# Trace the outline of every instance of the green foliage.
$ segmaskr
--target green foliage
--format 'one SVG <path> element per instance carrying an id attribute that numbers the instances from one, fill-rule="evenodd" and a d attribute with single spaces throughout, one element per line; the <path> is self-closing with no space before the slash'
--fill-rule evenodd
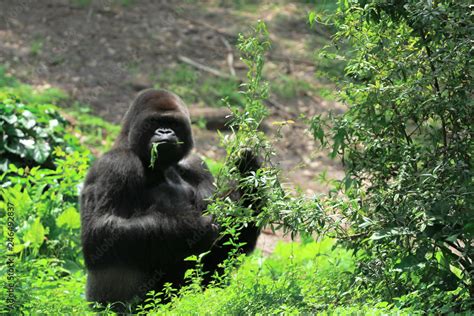
<path id="1" fill-rule="evenodd" d="M 55 163 L 56 167 L 54 170 L 35 167 L 30 169 L 18 168 L 12 163 L 2 177 L 8 179 L 2 185 L 2 199 L 0 205 L 3 210 L 7 209 L 7 203 L 12 204 L 15 210 L 15 219 L 18 229 L 15 235 L 18 239 L 15 245 L 14 253 L 22 253 L 22 256 L 43 254 L 48 255 L 53 255 L 58 258 L 76 260 L 79 256 L 78 249 L 79 239 L 67 235 L 71 232 L 78 232 L 79 226 L 79 214 L 77 208 L 78 186 L 84 177 L 89 165 L 88 152 L 80 152 L 76 151 L 71 154 L 67 154 L 58 147 L 55 151 Z M 48 239 L 43 238 L 48 235 Z"/>
<path id="2" fill-rule="evenodd" d="M 91 150 L 94 150 L 94 154 L 98 156 L 100 154 L 110 149 L 118 135 L 120 130 L 120 126 L 108 122 L 99 117 L 92 115 L 90 107 L 78 103 L 76 103 L 70 108 L 65 109 L 65 116 L 71 116 L 72 125 L 74 130 L 73 133 L 80 136 L 80 143 Z"/>
<path id="3" fill-rule="evenodd" d="M 34 314 L 40 310 L 73 312 L 81 301 L 80 295 L 83 290 L 83 265 L 80 244 L 80 224 L 78 208 L 78 194 L 79 184 L 84 178 L 89 165 L 89 153 L 76 151 L 68 155 L 57 146 L 54 154 L 56 158 L 54 170 L 37 167 L 29 168 L 19 168 L 10 163 L 9 169 L 0 177 L 9 179 L 2 183 L 0 207 L 0 224 L 2 228 L 1 253 L 2 262 L 6 262 L 6 255 L 14 259 L 15 273 L 17 280 L 15 308 Z M 9 231 L 6 209 L 14 209 L 14 231 L 13 248 L 6 250 L 6 241 Z M 7 276 L 3 265 L 0 275 L 3 284 L 5 284 Z M 68 291 L 74 293 L 71 304 L 64 304 L 65 298 L 70 295 Z M 6 289 L 2 288 L 2 300 L 6 298 Z M 6 306 L 1 300 L 1 306 Z"/>
<path id="4" fill-rule="evenodd" d="M 44 314 L 82 314 L 89 310 L 82 297 L 85 281 L 80 244 L 80 221 L 78 209 L 78 194 L 80 185 L 89 166 L 90 153 L 83 148 L 75 137 L 71 135 L 73 131 L 58 109 L 49 103 L 64 95 L 53 89 L 38 93 L 29 86 L 21 84 L 5 74 L 3 69 L 0 73 L 0 93 L 1 159 L 4 169 L 0 177 L 0 225 L 2 229 L 0 243 L 0 259 L 3 263 L 12 262 L 8 265 L 2 264 L 0 270 L 0 282 L 4 285 L 0 290 L 0 313 L 33 315 Z M 7 284 L 14 284 L 14 310 L 9 310 L 6 299 L 12 299 L 7 294 Z M 15 94 L 20 95 L 27 101 L 23 103 Z M 10 266 L 14 272 L 12 276 Z"/>
<path id="5" fill-rule="evenodd" d="M 6 74 L 5 68 L 0 66 L 0 91 L 3 99 L 6 95 L 14 95 L 23 102 L 29 104 L 55 104 L 67 98 L 66 94 L 62 91 L 58 89 L 54 88 L 41 89 L 34 89 L 29 85 L 19 83 L 16 79 Z"/>
<path id="6" fill-rule="evenodd" d="M 274 168 L 262 168 L 246 177 L 242 177 L 238 168 L 239 161 L 250 152 L 254 155 L 261 157 L 264 165 L 268 162 L 273 151 L 269 142 L 263 132 L 258 130 L 261 123 L 267 114 L 267 110 L 263 103 L 268 94 L 268 84 L 263 81 L 262 73 L 264 62 L 264 53 L 269 47 L 268 35 L 266 26 L 263 22 L 259 22 L 254 30 L 252 35 L 247 37 L 240 35 L 238 47 L 241 53 L 241 59 L 248 66 L 247 82 L 241 85 L 245 89 L 241 93 L 244 103 L 243 109 L 237 106 L 230 106 L 234 116 L 230 126 L 233 133 L 222 137 L 222 143 L 226 150 L 226 158 L 216 177 L 217 191 L 213 199 L 213 203 L 208 207 L 208 211 L 222 221 L 221 225 L 229 228 L 234 227 L 239 223 L 245 223 L 253 220 L 252 215 L 253 211 L 243 206 L 241 202 L 245 199 L 259 200 L 270 193 L 273 189 L 277 189 L 274 196 L 282 197 L 283 193 L 277 180 L 278 171 Z M 236 186 L 243 192 L 247 192 L 245 197 L 238 201 L 232 201 L 229 197 L 229 188 Z M 262 216 L 262 226 L 264 221 Z"/>
<path id="7" fill-rule="evenodd" d="M 72 272 L 64 268 L 62 261 L 52 258 L 41 258 L 15 262 L 16 275 L 18 276 L 15 289 L 17 310 L 12 311 L 8 311 L 3 301 L 4 292 L 0 301 L 0 313 L 11 315 L 86 315 L 89 309 L 83 298 L 85 280 L 85 276 L 82 271 Z M 0 273 L 4 274 L 3 267 Z M 3 275 L 0 279 L 4 281 Z M 4 256 L 0 256 L 3 261 Z"/>
<path id="8" fill-rule="evenodd" d="M 349 293 L 352 280 L 350 276 L 356 265 L 352 252 L 338 247 L 334 248 L 335 240 L 326 239 L 319 242 L 302 243 L 279 243 L 271 257 L 265 257 L 258 253 L 246 258 L 242 263 L 238 271 L 232 275 L 229 283 L 224 287 L 212 287 L 204 291 L 187 292 L 174 297 L 166 304 L 154 306 L 153 313 L 171 315 L 237 315 L 312 314 L 331 315 L 337 312 L 359 312 L 363 311 L 372 315 L 382 315 L 388 312 L 397 312 L 391 305 L 385 302 L 376 302 L 356 303 Z M 401 315 L 407 314 L 405 312 L 397 311 Z"/>
<path id="9" fill-rule="evenodd" d="M 6 74 L 4 68 L 0 67 L 0 113 L 0 162 L 0 171 L 6 171 L 10 162 L 20 166 L 27 166 L 31 167 L 37 165 L 52 167 L 52 151 L 55 146 L 60 146 L 70 152 L 80 147 L 79 142 L 66 131 L 68 125 L 56 106 L 50 104 L 66 98 L 64 93 L 56 89 L 48 89 L 41 91 L 35 90 L 30 86 L 22 84 Z"/>
<path id="10" fill-rule="evenodd" d="M 60 145 L 71 150 L 80 144 L 65 133 L 65 120 L 59 113 L 55 106 L 48 104 L 24 104 L 18 99 L 0 91 L 0 110 L 2 114 L 0 116 L 0 170 L 5 171 L 10 163 L 24 166 L 45 165 L 51 165 L 52 160 L 51 155 L 53 148 Z"/>
<path id="11" fill-rule="evenodd" d="M 220 172 L 221 169 L 223 165 L 223 163 L 219 161 L 216 161 L 206 157 L 203 157 L 204 162 L 205 162 L 208 167 L 210 171 L 213 176 L 217 176 Z"/>
<path id="12" fill-rule="evenodd" d="M 365 249 L 365 256 L 360 259 L 358 268 L 361 273 L 360 283 L 356 289 L 368 286 L 388 300 L 396 300 L 400 306 L 420 306 L 427 311 L 434 312 L 471 309 L 474 297 L 474 255 L 472 226 L 474 228 L 473 136 L 472 74 L 471 70 L 472 32 L 469 1 L 378 1 L 341 1 L 336 21 L 338 29 L 335 39 L 347 39 L 352 49 L 349 53 L 339 52 L 347 57 L 346 76 L 340 97 L 350 107 L 346 113 L 327 122 L 318 117 L 313 120 L 312 129 L 317 139 L 324 143 L 331 139 L 333 155 L 339 155 L 343 160 L 348 174 L 338 187 L 357 204 L 343 210 L 343 215 L 351 221 L 346 244 L 356 249 Z M 331 131 L 325 136 L 326 122 Z"/>

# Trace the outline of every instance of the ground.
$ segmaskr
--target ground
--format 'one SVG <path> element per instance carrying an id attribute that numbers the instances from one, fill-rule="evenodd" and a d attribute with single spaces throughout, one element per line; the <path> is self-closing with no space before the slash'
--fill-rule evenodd
<path id="1" fill-rule="evenodd" d="M 307 12 L 312 8 L 301 3 L 280 1 L 242 1 L 237 2 L 225 1 L 144 1 L 106 0 L 98 1 L 76 0 L 15 1 L 8 0 L 0 2 L 0 62 L 11 75 L 40 89 L 53 86 L 65 90 L 76 103 L 66 102 L 60 106 L 90 106 L 94 114 L 118 124 L 138 90 L 154 86 L 167 88 L 176 92 L 187 101 L 190 108 L 216 106 L 220 93 L 215 86 L 228 89 L 226 78 L 235 71 L 238 78 L 245 78 L 245 66 L 239 61 L 235 47 L 238 33 L 247 31 L 259 18 L 267 22 L 273 46 L 267 57 L 265 76 L 272 83 L 269 107 L 271 115 L 267 123 L 269 133 L 276 132 L 272 122 L 290 120 L 296 122 L 283 128 L 283 138 L 275 144 L 277 155 L 274 160 L 283 170 L 283 181 L 289 190 L 299 189 L 308 194 L 325 192 L 328 188 L 314 179 L 324 171 L 332 178 L 342 178 L 343 170 L 339 163 L 328 158 L 327 152 L 318 149 L 308 132 L 305 118 L 330 110 L 343 111 L 343 107 L 333 100 L 330 91 L 334 88 L 315 77 L 314 51 L 328 41 L 329 34 L 323 29 L 311 29 L 307 23 Z M 194 130 L 198 152 L 211 158 L 223 157 L 216 132 L 196 126 Z M 219 71 L 222 78 L 183 63 L 183 57 Z M 267 252 L 273 247 L 274 241 L 266 232 L 259 245 Z M 206 99 L 207 94 L 214 94 L 216 99 Z M 183 82 L 188 82 L 187 88 L 182 89 Z"/>

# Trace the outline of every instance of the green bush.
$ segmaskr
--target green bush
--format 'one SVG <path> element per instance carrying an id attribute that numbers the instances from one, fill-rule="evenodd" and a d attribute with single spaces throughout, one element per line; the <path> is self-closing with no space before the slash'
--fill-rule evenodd
<path id="1" fill-rule="evenodd" d="M 400 306 L 414 305 L 431 312 L 468 310 L 473 307 L 474 293 L 474 243 L 473 120 L 471 57 L 472 51 L 472 25 L 469 1 L 412 1 L 366 0 L 361 1 L 342 1 L 335 22 L 338 29 L 335 40 L 348 41 L 352 48 L 349 53 L 340 52 L 347 57 L 346 78 L 340 83 L 342 90 L 340 98 L 350 106 L 345 114 L 330 121 L 329 126 L 333 155 L 340 155 L 348 173 L 340 187 L 354 203 L 353 207 L 344 209 L 343 213 L 350 222 L 346 244 L 355 249 L 365 249 L 365 254 L 357 265 L 361 276 L 357 289 L 368 287 L 388 300 L 396 300 Z M 316 138 L 326 144 L 324 121 L 320 116 L 313 119 L 312 129 Z"/>
<path id="2" fill-rule="evenodd" d="M 79 143 L 66 129 L 68 125 L 56 106 L 51 104 L 67 97 L 61 90 L 50 88 L 42 91 L 34 90 L 31 86 L 22 84 L 12 77 L 7 75 L 4 68 L 0 66 L 0 167 L 0 171 L 6 171 L 10 163 L 23 167 L 40 165 L 52 168 L 52 152 L 55 146 L 60 146 L 69 152 L 80 147 Z"/>
<path id="3" fill-rule="evenodd" d="M 229 283 L 224 286 L 216 286 L 203 291 L 187 291 L 173 298 L 171 302 L 156 307 L 153 313 L 171 315 L 267 315 L 282 314 L 301 315 L 312 314 L 331 315 L 339 313 L 361 313 L 373 315 L 384 315 L 391 313 L 402 315 L 408 314 L 409 311 L 399 311 L 386 302 L 374 302 L 358 303 L 352 302 L 349 291 L 352 280 L 350 276 L 354 270 L 356 262 L 352 252 L 335 246 L 335 240 L 326 239 L 319 242 L 299 243 L 279 243 L 271 256 L 267 258 L 257 253 L 245 259 L 239 269 L 232 276 Z"/>
<path id="4" fill-rule="evenodd" d="M 31 306 L 41 307 L 44 302 L 50 298 L 52 288 L 59 295 L 59 289 L 63 289 L 62 297 L 66 297 L 67 291 L 73 291 L 76 295 L 80 295 L 78 280 L 82 280 L 83 268 L 83 262 L 80 244 L 80 219 L 78 209 L 78 198 L 79 186 L 84 177 L 89 165 L 89 153 L 76 151 L 71 154 L 67 154 L 58 147 L 55 151 L 54 170 L 37 167 L 29 168 L 18 168 L 11 163 L 8 169 L 0 178 L 2 182 L 0 208 L 0 224 L 2 228 L 2 239 L 0 250 L 2 262 L 6 262 L 7 255 L 14 260 L 16 287 L 16 298 L 15 305 L 18 310 L 30 310 Z M 6 266 L 2 265 L 0 272 L 0 279 L 4 285 L 7 281 Z M 14 222 L 14 238 L 6 242 L 9 235 L 9 220 Z M 6 217 L 6 211 L 13 208 L 13 218 Z M 2 287 L 1 300 L 6 300 L 6 289 Z M 50 301 L 60 307 L 59 298 Z M 0 300 L 2 308 L 7 308 L 5 302 Z M 38 266 L 45 266 L 49 268 L 43 270 Z M 78 297 L 74 297 L 75 302 L 81 301 Z"/>
<path id="5" fill-rule="evenodd" d="M 78 208 L 78 194 L 80 185 L 89 166 L 90 154 L 72 134 L 72 128 L 60 113 L 58 108 L 50 104 L 59 94 L 54 90 L 50 93 L 35 93 L 31 87 L 20 84 L 0 71 L 0 131 L 1 135 L 0 148 L 1 173 L 0 204 L 0 224 L 2 228 L 0 247 L 0 259 L 2 263 L 0 270 L 0 279 L 3 285 L 0 291 L 0 313 L 35 315 L 43 313 L 54 314 L 72 314 L 83 313 L 88 309 L 83 298 L 84 277 L 80 241 L 80 222 Z M 8 305 L 12 297 L 7 294 L 7 283 L 14 286 L 14 298 L 13 305 Z M 15 94 L 22 95 L 27 102 L 23 103 Z"/>
<path id="6" fill-rule="evenodd" d="M 5 172 L 10 162 L 20 166 L 30 166 L 41 165 L 52 167 L 52 152 L 54 147 L 61 146 L 70 151 L 80 146 L 79 142 L 65 131 L 65 126 L 67 126 L 65 119 L 60 115 L 58 108 L 50 104 L 24 104 L 18 98 L 0 91 L 0 134 L 0 170 Z"/>

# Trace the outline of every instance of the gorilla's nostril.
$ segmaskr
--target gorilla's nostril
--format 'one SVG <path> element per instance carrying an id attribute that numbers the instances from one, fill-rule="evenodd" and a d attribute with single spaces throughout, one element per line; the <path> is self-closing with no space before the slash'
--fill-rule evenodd
<path id="1" fill-rule="evenodd" d="M 156 135 L 169 136 L 174 135 L 174 131 L 172 129 L 166 128 L 158 128 L 155 132 Z"/>

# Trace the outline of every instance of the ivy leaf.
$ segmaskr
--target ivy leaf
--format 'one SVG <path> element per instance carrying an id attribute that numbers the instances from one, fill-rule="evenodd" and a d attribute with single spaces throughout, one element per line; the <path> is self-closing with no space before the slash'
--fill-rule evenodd
<path id="1" fill-rule="evenodd" d="M 8 123 L 12 125 L 16 123 L 18 121 L 18 117 L 16 115 L 4 116 L 6 115 L 1 115 L 0 118 L 1 119 Z"/>
<path id="2" fill-rule="evenodd" d="M 19 155 L 22 157 L 26 156 L 25 155 L 25 151 L 23 146 L 21 146 L 21 145 L 17 139 L 14 139 L 12 144 L 5 144 L 5 149 L 11 153 Z"/>
<path id="3" fill-rule="evenodd" d="M 19 141 L 27 150 L 31 150 L 34 149 L 35 141 L 36 140 L 29 138 L 31 139 L 22 139 Z"/>
<path id="4" fill-rule="evenodd" d="M 51 151 L 50 145 L 46 142 L 38 142 L 34 148 L 33 151 L 33 158 L 37 163 L 41 164 L 45 162 L 49 155 Z"/>
<path id="5" fill-rule="evenodd" d="M 36 121 L 33 119 L 24 119 L 22 120 L 22 124 L 26 129 L 30 129 L 32 128 L 36 125 Z"/>

